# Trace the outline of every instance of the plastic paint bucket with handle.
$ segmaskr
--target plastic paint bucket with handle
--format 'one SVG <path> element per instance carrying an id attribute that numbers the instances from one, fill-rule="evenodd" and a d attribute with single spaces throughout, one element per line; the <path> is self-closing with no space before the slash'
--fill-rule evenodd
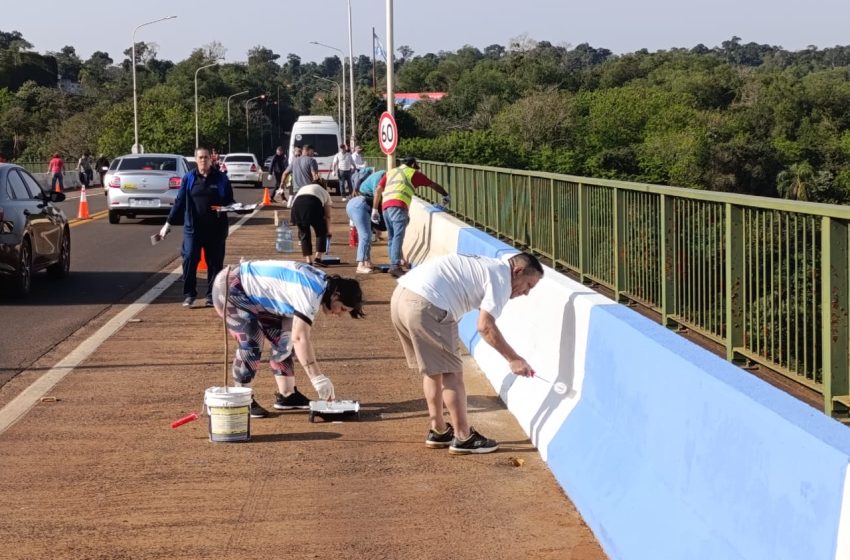
<path id="1" fill-rule="evenodd" d="M 206 389 L 204 402 L 206 406 L 209 419 L 209 441 L 214 442 L 240 442 L 250 440 L 250 406 L 252 399 L 252 389 L 248 387 L 213 387 Z"/>

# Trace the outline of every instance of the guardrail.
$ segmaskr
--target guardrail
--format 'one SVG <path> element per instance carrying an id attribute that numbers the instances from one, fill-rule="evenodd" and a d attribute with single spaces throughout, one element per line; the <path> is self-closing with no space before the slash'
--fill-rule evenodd
<path id="1" fill-rule="evenodd" d="M 850 411 L 850 301 L 850 243 L 848 239 L 849 207 L 538 172 L 422 161 L 422 172 L 448 189 L 452 197 L 451 211 L 461 219 L 501 239 L 549 259 L 554 267 L 572 272 L 585 283 L 596 283 L 611 290 L 616 300 L 641 304 L 657 313 L 662 324 L 690 329 L 724 346 L 727 359 L 758 363 L 822 394 L 825 413 L 846 416 Z M 418 194 L 434 203 L 440 196 L 425 188 Z M 385 166 L 384 158 L 368 158 L 378 168 Z"/>

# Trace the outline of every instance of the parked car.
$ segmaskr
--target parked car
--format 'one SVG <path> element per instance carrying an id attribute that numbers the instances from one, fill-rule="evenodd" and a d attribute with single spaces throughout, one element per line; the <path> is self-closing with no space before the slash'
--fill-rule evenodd
<path id="1" fill-rule="evenodd" d="M 194 156 L 186 156 L 185 159 L 187 164 L 187 168 L 191 171 L 197 169 L 197 162 Z"/>
<path id="2" fill-rule="evenodd" d="M 267 172 L 269 172 L 274 155 L 271 155 L 266 158 L 263 165 L 263 170 Z"/>
<path id="3" fill-rule="evenodd" d="M 167 215 L 174 204 L 183 177 L 189 170 L 186 160 L 183 155 L 169 154 L 129 154 L 114 159 L 105 178 L 109 224 L 118 224 L 122 216 L 134 218 L 140 215 Z"/>
<path id="4" fill-rule="evenodd" d="M 18 165 L 0 163 L 0 278 L 10 283 L 14 293 L 24 295 L 30 292 L 33 273 L 46 268 L 49 277 L 62 278 L 69 274 L 71 245 L 70 230 L 65 213 L 54 204 L 65 200 L 65 194 L 44 189 L 28 171 Z"/>
<path id="5" fill-rule="evenodd" d="M 232 184 L 243 183 L 251 184 L 258 188 L 262 188 L 263 184 L 263 172 L 254 154 L 250 153 L 232 153 L 226 155 L 222 160 L 221 170 L 227 174 Z"/>

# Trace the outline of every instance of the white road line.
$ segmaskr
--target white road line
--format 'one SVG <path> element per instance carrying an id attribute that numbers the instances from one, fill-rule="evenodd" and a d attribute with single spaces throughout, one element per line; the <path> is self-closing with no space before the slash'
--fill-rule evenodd
<path id="1" fill-rule="evenodd" d="M 157 298 L 178 279 L 182 271 L 182 267 L 178 267 L 173 270 L 155 286 L 115 316 L 61 360 L 52 368 L 40 377 L 0 410 L 0 435 L 28 412 L 44 395 L 95 352 L 99 346 L 117 332 L 131 319 Z M 245 216 L 230 228 L 231 235 L 248 220 L 259 212 L 260 206 L 253 212 Z"/>

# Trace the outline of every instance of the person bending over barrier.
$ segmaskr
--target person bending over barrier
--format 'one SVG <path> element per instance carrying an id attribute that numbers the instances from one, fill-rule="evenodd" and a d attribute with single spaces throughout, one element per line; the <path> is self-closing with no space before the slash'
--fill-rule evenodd
<path id="1" fill-rule="evenodd" d="M 462 362 L 459 351 L 458 322 L 468 312 L 476 308 L 480 310 L 477 329 L 483 339 L 507 360 L 512 373 L 522 376 L 534 375 L 530 366 L 507 342 L 495 322 L 509 299 L 528 294 L 543 276 L 543 268 L 535 257 L 526 253 L 514 254 L 508 261 L 492 258 L 453 254 L 435 258 L 418 265 L 400 279 L 391 299 L 391 319 L 400 339 L 409 367 L 416 369 L 423 375 L 423 389 L 430 419 L 430 429 L 425 441 L 426 446 L 433 448 L 447 448 L 455 454 L 489 453 L 498 450 L 498 443 L 483 436 L 469 425 Z M 443 413 L 444 402 L 453 423 L 446 423 Z"/>
<path id="2" fill-rule="evenodd" d="M 334 385 L 320 370 L 311 339 L 313 321 L 319 310 L 338 317 L 348 312 L 353 319 L 363 317 L 361 288 L 356 280 L 327 274 L 304 263 L 273 260 L 245 262 L 222 270 L 215 279 L 213 287 L 214 306 L 219 315 L 225 317 L 228 330 L 238 343 L 232 368 L 233 378 L 238 386 L 251 386 L 261 357 L 262 336 L 271 343 L 270 363 L 278 389 L 273 407 L 280 410 L 309 409 L 309 399 L 299 392 L 295 384 L 292 354 L 293 350 L 321 400 L 335 400 Z M 253 399 L 250 410 L 251 417 L 261 418 L 269 413 Z"/>

